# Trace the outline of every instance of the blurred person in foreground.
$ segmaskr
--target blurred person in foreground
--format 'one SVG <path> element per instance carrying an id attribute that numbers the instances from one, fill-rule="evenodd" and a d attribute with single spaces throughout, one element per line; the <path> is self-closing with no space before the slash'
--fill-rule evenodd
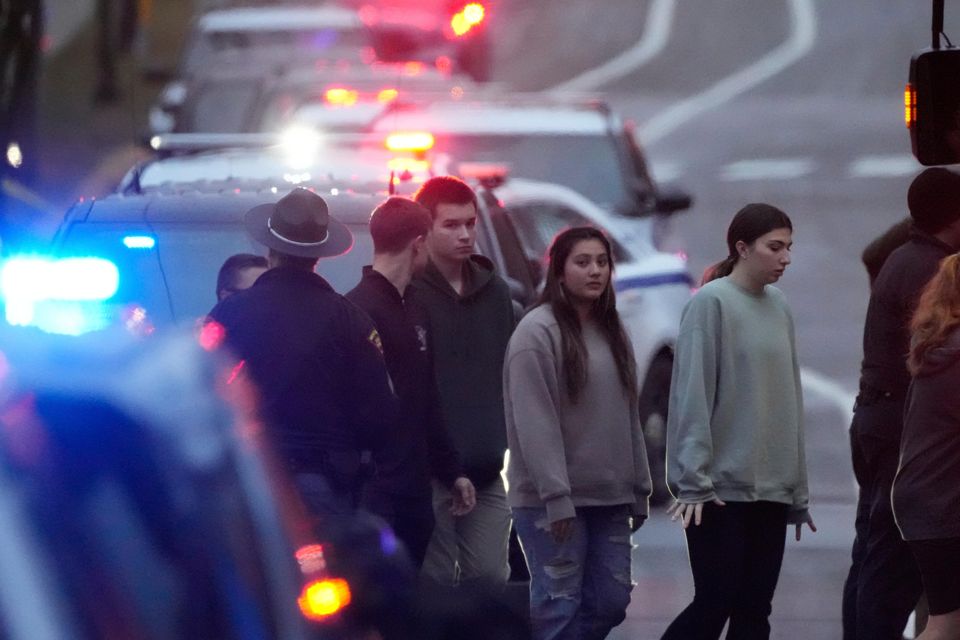
<path id="1" fill-rule="evenodd" d="M 267 423 L 267 431 L 308 510 L 319 521 L 354 514 L 368 470 L 370 453 L 394 436 L 396 404 L 380 348 L 380 338 L 368 315 L 337 293 L 315 270 L 318 258 L 342 254 L 353 245 L 349 230 L 330 216 L 323 198 L 305 189 L 296 188 L 274 204 L 263 204 L 248 211 L 244 219 L 249 236 L 269 248 L 269 268 L 251 287 L 227 297 L 211 311 L 209 318 L 223 326 L 227 342 L 259 390 L 261 411 Z"/>
<path id="2" fill-rule="evenodd" d="M 423 274 L 413 279 L 414 302 L 425 312 L 431 331 L 435 372 L 443 418 L 466 473 L 476 489 L 476 507 L 467 515 L 457 516 L 451 512 L 451 494 L 446 487 L 434 484 L 434 511 L 436 523 L 421 573 L 439 585 L 505 586 L 509 573 L 508 554 L 510 515 L 501 473 L 506 449 L 502 380 L 504 353 L 516 319 L 507 283 L 495 273 L 491 260 L 475 253 L 478 211 L 476 194 L 465 182 L 450 176 L 439 176 L 425 182 L 413 198 L 430 212 L 433 221 L 426 240 L 429 260 Z"/>
<path id="3" fill-rule="evenodd" d="M 369 227 L 374 247 L 373 264 L 364 268 L 361 282 L 345 297 L 370 315 L 381 338 L 386 364 L 400 403 L 399 427 L 393 439 L 383 446 L 376 460 L 376 475 L 365 488 L 361 506 L 385 519 L 405 544 L 417 568 L 421 567 L 434 526 L 431 478 L 435 478 L 449 493 L 452 503 L 450 509 L 453 516 L 465 516 L 475 505 L 475 491 L 471 482 L 462 472 L 457 454 L 451 443 L 440 414 L 430 351 L 429 322 L 405 296 L 412 278 L 423 270 L 427 261 L 426 237 L 432 222 L 428 211 L 412 200 L 401 197 L 391 197 L 377 207 L 371 215 Z"/>
<path id="4" fill-rule="evenodd" d="M 239 291 L 249 288 L 269 267 L 265 257 L 252 254 L 240 253 L 231 256 L 225 260 L 220 269 L 217 276 L 216 293 L 218 302 Z"/>
<path id="5" fill-rule="evenodd" d="M 632 346 L 620 320 L 611 279 L 613 264 L 609 241 L 598 228 L 577 227 L 561 232 L 551 244 L 546 284 L 538 305 L 521 320 L 509 343 L 504 371 L 504 391 L 508 441 L 510 449 L 508 499 L 531 577 L 530 612 L 534 639 L 600 640 L 624 620 L 632 589 L 630 536 L 647 516 L 651 483 L 638 408 L 639 394 Z"/>
<path id="6" fill-rule="evenodd" d="M 960 248 L 960 173 L 939 167 L 924 170 L 911 182 L 907 198 L 912 224 L 909 239 L 887 257 L 873 284 L 864 327 L 863 356 L 859 388 L 850 433 L 853 468 L 859 487 L 852 561 L 843 592 L 843 640 L 899 640 L 922 591 L 921 578 L 915 560 L 894 521 L 890 493 L 898 463 L 905 402 L 910 379 L 905 356 L 910 351 L 909 323 L 922 289 L 937 270 L 940 261 Z"/>
<path id="7" fill-rule="evenodd" d="M 666 640 L 717 639 L 729 621 L 727 638 L 764 639 L 770 636 L 769 616 L 783 558 L 787 526 L 793 523 L 798 541 L 804 524 L 817 531 L 809 512 L 801 385 L 793 319 L 783 293 L 774 286 L 791 262 L 792 224 L 787 214 L 768 204 L 748 204 L 734 215 L 727 232 L 728 257 L 711 269 L 713 279 L 700 288 L 683 310 L 671 385 L 667 439 L 668 486 L 677 500 L 668 511 L 683 523 L 695 589 L 694 601 L 672 622 L 662 638 Z"/>
<path id="8" fill-rule="evenodd" d="M 954 640 L 960 637 L 960 392 L 960 256 L 954 254 L 944 259 L 939 269 L 922 293 L 911 325 L 912 339 L 907 365 L 913 377 L 906 406 L 900 450 L 899 468 L 892 489 L 893 509 L 899 529 L 918 565 L 930 612 L 926 629 L 918 638 L 922 640 Z"/>

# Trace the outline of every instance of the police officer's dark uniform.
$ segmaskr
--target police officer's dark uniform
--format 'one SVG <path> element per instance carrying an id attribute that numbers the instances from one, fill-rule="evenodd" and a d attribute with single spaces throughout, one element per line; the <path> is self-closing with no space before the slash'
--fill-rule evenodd
<path id="1" fill-rule="evenodd" d="M 937 271 L 940 261 L 957 250 L 924 230 L 936 232 L 960 216 L 960 175 L 946 175 L 939 169 L 924 171 L 911 186 L 908 200 L 914 224 L 907 242 L 892 252 L 880 270 L 873 285 L 865 322 L 860 387 L 850 432 L 854 472 L 860 488 L 856 518 L 856 535 L 852 552 L 852 565 L 844 587 L 843 600 L 844 640 L 900 640 L 909 615 L 921 595 L 922 587 L 916 564 L 895 523 L 891 506 L 891 488 L 898 466 L 904 407 L 910 382 L 906 359 L 909 349 L 909 323 L 922 290 Z M 945 207 L 941 204 L 946 189 L 956 194 L 957 203 Z"/>
<path id="2" fill-rule="evenodd" d="M 244 362 L 244 368 L 259 389 L 261 408 L 273 444 L 293 475 L 305 504 L 313 515 L 347 514 L 355 508 L 364 474 L 364 452 L 380 446 L 395 427 L 396 405 L 381 352 L 378 335 L 368 315 L 340 295 L 307 264 L 305 268 L 283 265 L 268 270 L 251 287 L 220 302 L 210 313 L 210 318 L 224 326 L 228 345 Z M 316 258 L 341 254 L 353 244 L 349 229 L 329 216 L 323 198 L 304 189 L 296 189 L 276 203 L 258 206 L 246 213 L 245 222 L 249 235 L 275 252 L 297 257 Z"/>
<path id="3" fill-rule="evenodd" d="M 434 527 L 431 476 L 449 488 L 463 472 L 457 454 L 443 423 L 429 350 L 427 315 L 415 305 L 409 304 L 389 280 L 371 267 L 366 266 L 361 282 L 345 296 L 368 313 L 381 334 L 386 364 L 400 401 L 400 417 L 397 435 L 377 458 L 377 476 L 367 485 L 363 506 L 387 520 L 407 546 L 418 567 L 422 562 Z"/>

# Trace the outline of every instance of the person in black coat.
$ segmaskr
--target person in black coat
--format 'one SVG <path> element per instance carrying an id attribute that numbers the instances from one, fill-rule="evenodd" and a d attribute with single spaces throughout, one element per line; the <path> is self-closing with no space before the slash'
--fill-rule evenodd
<path id="1" fill-rule="evenodd" d="M 260 406 L 272 444 L 287 467 L 310 514 L 316 518 L 351 515 L 358 503 L 370 453 L 391 439 L 396 426 L 396 397 L 392 392 L 376 329 L 368 315 L 334 291 L 314 270 L 319 257 L 338 255 L 350 249 L 353 240 L 348 229 L 330 216 L 323 198 L 299 187 L 274 204 L 256 206 L 245 215 L 247 233 L 269 248 L 269 268 L 250 288 L 237 292 L 217 304 L 208 317 L 224 327 L 227 342 L 260 392 Z"/>
<path id="2" fill-rule="evenodd" d="M 892 492 L 893 507 L 899 528 L 918 564 L 929 606 L 930 617 L 925 631 L 917 639 L 960 638 L 960 395 L 956 392 L 960 384 L 960 256 L 954 254 L 943 261 L 940 269 L 923 292 L 911 325 L 912 339 L 908 364 L 913 377 L 905 413 L 899 466 Z"/>
<path id="3" fill-rule="evenodd" d="M 905 358 L 909 350 L 908 325 L 921 291 L 937 270 L 940 261 L 960 249 L 960 173 L 939 167 L 924 170 L 912 181 L 907 198 L 913 225 L 908 240 L 888 256 L 872 285 L 864 330 L 860 387 L 850 431 L 853 466 L 859 489 L 851 567 L 843 591 L 843 640 L 900 640 L 910 612 L 916 605 L 923 589 L 916 563 L 894 522 L 890 494 L 897 467 L 905 401 L 910 380 Z"/>
<path id="4" fill-rule="evenodd" d="M 427 258 L 425 239 L 431 225 L 430 213 L 417 203 L 402 197 L 391 197 L 374 210 L 370 219 L 370 231 L 374 247 L 373 265 L 364 268 L 362 281 L 345 296 L 371 316 L 381 337 L 387 367 L 400 402 L 400 419 L 396 435 L 376 458 L 377 474 L 365 488 L 362 506 L 385 519 L 405 544 L 416 566 L 420 568 L 434 528 L 431 477 L 451 491 L 453 515 L 465 515 L 475 505 L 475 491 L 471 482 L 464 474 L 440 413 L 430 351 L 429 324 L 424 314 L 404 296 L 413 277 L 425 267 Z"/>

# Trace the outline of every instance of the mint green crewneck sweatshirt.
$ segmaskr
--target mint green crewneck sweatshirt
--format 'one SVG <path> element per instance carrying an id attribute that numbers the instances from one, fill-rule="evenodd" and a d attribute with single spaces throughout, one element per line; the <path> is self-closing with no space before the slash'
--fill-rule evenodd
<path id="1" fill-rule="evenodd" d="M 772 501 L 791 505 L 790 523 L 802 522 L 809 505 L 802 421 L 802 395 L 792 316 L 782 292 L 769 284 L 760 294 L 750 293 L 726 277 L 707 283 L 689 301 L 682 316 L 673 369 L 668 419 L 667 448 L 668 483 L 673 494 L 682 501 L 697 502 L 718 498 L 724 501 Z"/>

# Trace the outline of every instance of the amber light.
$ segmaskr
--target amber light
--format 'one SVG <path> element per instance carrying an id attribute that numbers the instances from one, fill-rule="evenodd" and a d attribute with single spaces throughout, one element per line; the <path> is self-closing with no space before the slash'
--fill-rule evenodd
<path id="1" fill-rule="evenodd" d="M 430 150 L 434 145 L 435 141 L 433 135 L 427 132 L 400 132 L 391 134 L 386 138 L 385 143 L 386 148 L 391 151 L 407 151 L 420 152 Z"/>
<path id="2" fill-rule="evenodd" d="M 352 106 L 358 101 L 358 91 L 342 87 L 333 87 L 326 90 L 324 94 L 325 101 L 329 104 L 336 106 Z"/>
<path id="3" fill-rule="evenodd" d="M 916 92 L 912 84 L 907 82 L 904 93 L 904 115 L 907 128 L 912 128 L 916 123 L 916 107 L 917 99 Z"/>
<path id="4" fill-rule="evenodd" d="M 377 97 L 378 102 L 383 103 L 388 103 L 394 100 L 398 97 L 398 90 L 394 88 L 386 88 L 378 92 Z"/>
<path id="5" fill-rule="evenodd" d="M 341 610 L 351 602 L 351 592 L 348 584 L 345 579 L 336 578 L 313 581 L 305 586 L 298 600 L 299 607 L 305 617 L 312 620 L 321 620 L 325 619 Z"/>

